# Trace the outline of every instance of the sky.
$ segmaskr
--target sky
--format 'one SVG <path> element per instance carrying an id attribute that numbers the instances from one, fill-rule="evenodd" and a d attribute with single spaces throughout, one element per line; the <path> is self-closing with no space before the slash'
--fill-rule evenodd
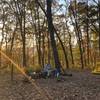
<path id="1" fill-rule="evenodd" d="M 56 0 L 59 1 L 59 4 L 62 4 L 68 7 L 70 3 L 70 1 L 73 1 L 73 0 Z M 66 13 L 66 8 L 63 5 L 61 11 L 59 10 L 57 13 L 59 14 L 59 13 L 65 14 Z M 93 0 L 88 0 L 88 2 L 89 4 L 97 4 Z M 87 2 L 87 0 L 76 0 L 77 2 Z M 98 0 L 95 0 L 98 3 Z M 67 1 L 65 2 L 65 1 Z M 67 3 L 66 3 L 67 2 Z"/>
<path id="2" fill-rule="evenodd" d="M 65 0 L 59 0 L 60 3 L 63 4 L 65 3 Z M 92 4 L 94 3 L 93 0 L 88 0 L 89 3 Z M 87 0 L 75 0 L 81 2 L 83 1 L 86 1 L 87 3 Z M 74 1 L 72 0 L 66 0 L 69 4 L 71 2 L 69 1 Z M 97 2 L 98 2 L 98 0 L 94 0 Z"/>

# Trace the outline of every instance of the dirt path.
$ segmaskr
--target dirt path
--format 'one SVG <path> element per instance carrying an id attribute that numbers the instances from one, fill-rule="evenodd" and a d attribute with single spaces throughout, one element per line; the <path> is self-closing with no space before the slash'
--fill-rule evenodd
<path id="1" fill-rule="evenodd" d="M 64 76 L 62 81 L 61 82 L 57 82 L 56 79 L 38 79 L 36 80 L 41 88 L 45 88 L 53 98 L 53 100 L 100 100 L 100 75 L 93 75 L 87 71 L 81 72 L 76 71 L 72 71 L 70 72 L 74 75 L 72 77 L 66 76 Z M 15 75 L 15 79 L 13 83 L 10 80 L 10 75 L 9 73 L 3 74 L 5 73 L 0 73 L 0 100 L 45 100 L 45 98 L 43 99 L 34 88 L 31 84 L 27 82 L 23 82 L 22 80 L 22 76 L 20 75 Z"/>

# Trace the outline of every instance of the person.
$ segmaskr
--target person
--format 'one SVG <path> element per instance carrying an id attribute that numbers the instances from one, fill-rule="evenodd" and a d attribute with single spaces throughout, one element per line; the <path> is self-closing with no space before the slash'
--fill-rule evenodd
<path id="1" fill-rule="evenodd" d="M 60 68 L 56 68 L 55 71 L 55 76 L 58 82 L 59 80 L 60 82 Z"/>
<path id="2" fill-rule="evenodd" d="M 42 74 L 44 78 L 49 77 L 50 77 L 50 76 L 52 69 L 50 64 L 45 64 L 43 70 L 42 69 Z"/>

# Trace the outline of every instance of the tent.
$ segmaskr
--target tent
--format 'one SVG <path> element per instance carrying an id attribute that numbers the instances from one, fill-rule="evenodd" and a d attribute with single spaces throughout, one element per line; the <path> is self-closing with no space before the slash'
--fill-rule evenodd
<path id="1" fill-rule="evenodd" d="M 99 61 L 96 65 L 96 66 L 92 72 L 94 74 L 99 74 L 100 76 L 100 63 Z"/>

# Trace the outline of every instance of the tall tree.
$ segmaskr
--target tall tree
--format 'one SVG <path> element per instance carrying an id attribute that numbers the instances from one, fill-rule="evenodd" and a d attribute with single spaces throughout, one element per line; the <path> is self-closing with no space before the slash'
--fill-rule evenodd
<path id="1" fill-rule="evenodd" d="M 89 11 L 88 4 L 88 0 L 86 0 L 86 10 L 87 8 L 86 14 L 87 18 L 86 19 L 86 24 L 87 28 L 86 26 L 87 39 L 87 52 L 88 60 L 88 65 L 89 63 L 90 50 L 90 42 L 89 29 Z"/>
<path id="2" fill-rule="evenodd" d="M 47 15 L 48 27 L 50 34 L 51 45 L 52 47 L 54 58 L 56 68 L 59 69 L 59 72 L 61 68 L 61 64 L 59 60 L 59 57 L 56 45 L 55 36 L 55 32 L 53 27 L 52 14 L 51 8 L 52 6 L 52 0 L 46 0 L 47 4 Z"/>
<path id="3" fill-rule="evenodd" d="M 16 18 L 18 19 L 20 28 L 20 31 L 22 39 L 22 44 L 23 48 L 22 46 L 23 60 L 23 67 L 26 67 L 27 66 L 26 59 L 26 33 L 25 29 L 26 21 L 26 10 L 25 12 L 26 6 L 26 1 L 17 1 L 13 0 L 15 4 L 15 8 Z"/>
<path id="4" fill-rule="evenodd" d="M 78 13 L 77 2 L 78 1 L 74 0 L 75 1 L 70 3 L 70 7 L 69 8 L 72 13 L 74 19 L 74 22 L 72 22 L 74 25 L 74 27 L 76 35 L 77 40 L 79 47 L 80 54 L 81 66 L 82 70 L 84 67 L 84 62 L 83 57 L 83 53 L 82 40 L 82 32 L 81 32 L 79 23 L 78 18 Z M 74 5 L 75 6 L 72 5 L 73 3 Z M 72 17 L 70 18 L 72 19 Z M 72 21 L 73 21 L 73 20 L 72 20 Z"/>

